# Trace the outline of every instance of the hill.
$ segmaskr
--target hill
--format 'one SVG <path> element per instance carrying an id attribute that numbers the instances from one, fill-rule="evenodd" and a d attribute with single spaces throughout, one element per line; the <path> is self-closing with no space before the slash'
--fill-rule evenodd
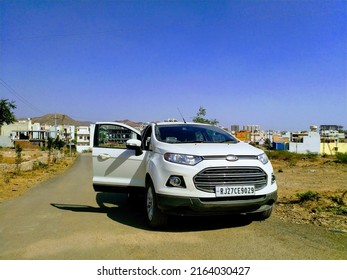
<path id="1" fill-rule="evenodd" d="M 78 126 L 89 125 L 93 122 L 85 121 L 78 121 L 73 119 L 67 115 L 63 114 L 57 114 L 59 113 L 55 114 L 47 114 L 43 116 L 39 117 L 35 117 L 31 118 L 33 123 L 37 123 L 51 125 L 71 125 Z"/>
<path id="2" fill-rule="evenodd" d="M 127 119 L 125 120 L 118 120 L 115 122 L 122 123 L 123 123 L 132 127 L 136 128 L 140 128 L 145 124 L 142 122 L 135 122 Z"/>
<path id="3" fill-rule="evenodd" d="M 54 114 L 47 114 L 43 116 L 35 117 L 31 117 L 32 123 L 37 123 L 49 125 L 54 126 L 55 124 L 58 125 L 65 125 L 84 126 L 88 126 L 94 122 L 88 121 L 81 121 L 75 120 L 67 115 L 65 114 L 58 113 Z M 116 120 L 115 122 L 123 123 L 136 128 L 139 128 L 143 126 L 143 122 L 136 122 L 126 119 L 124 120 Z"/>

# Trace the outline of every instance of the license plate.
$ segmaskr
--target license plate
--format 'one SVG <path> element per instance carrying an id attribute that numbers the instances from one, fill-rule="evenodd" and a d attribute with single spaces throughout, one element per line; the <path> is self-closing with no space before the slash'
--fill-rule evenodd
<path id="1" fill-rule="evenodd" d="M 216 197 L 224 197 L 243 196 L 250 196 L 255 195 L 255 187 L 253 186 L 216 186 Z"/>

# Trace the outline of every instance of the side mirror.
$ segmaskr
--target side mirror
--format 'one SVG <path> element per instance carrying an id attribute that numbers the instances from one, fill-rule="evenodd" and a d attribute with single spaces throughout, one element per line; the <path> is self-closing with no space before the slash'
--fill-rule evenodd
<path id="1" fill-rule="evenodd" d="M 135 150 L 135 155 L 138 156 L 143 154 L 143 152 L 141 146 L 141 141 L 136 139 L 130 139 L 126 141 L 126 145 L 127 149 L 131 150 Z"/>

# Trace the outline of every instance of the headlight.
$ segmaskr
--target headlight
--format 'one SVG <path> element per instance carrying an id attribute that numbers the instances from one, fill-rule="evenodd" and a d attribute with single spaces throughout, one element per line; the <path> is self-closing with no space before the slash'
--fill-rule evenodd
<path id="1" fill-rule="evenodd" d="M 192 166 L 197 164 L 203 160 L 202 157 L 198 156 L 182 154 L 167 153 L 164 155 L 164 159 L 170 162 L 180 164 L 188 165 L 192 165 Z"/>
<path id="2" fill-rule="evenodd" d="M 258 160 L 261 161 L 264 165 L 268 163 L 269 161 L 267 155 L 264 153 L 258 156 Z"/>

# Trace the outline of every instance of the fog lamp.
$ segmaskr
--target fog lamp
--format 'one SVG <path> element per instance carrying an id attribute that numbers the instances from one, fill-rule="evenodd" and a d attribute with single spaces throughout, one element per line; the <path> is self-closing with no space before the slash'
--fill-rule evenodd
<path id="1" fill-rule="evenodd" d="M 183 177 L 181 176 L 171 175 L 173 176 L 170 176 L 166 184 L 167 186 L 172 187 L 179 187 L 184 188 L 186 187 Z"/>

